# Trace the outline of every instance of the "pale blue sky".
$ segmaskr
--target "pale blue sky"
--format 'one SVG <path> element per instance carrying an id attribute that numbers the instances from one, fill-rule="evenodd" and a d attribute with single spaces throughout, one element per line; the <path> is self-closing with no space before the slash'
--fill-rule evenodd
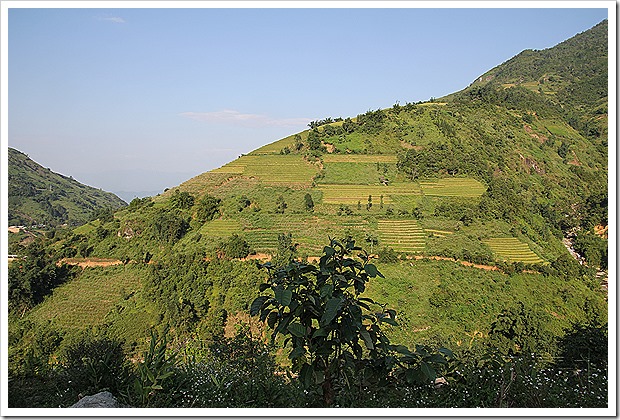
<path id="1" fill-rule="evenodd" d="M 8 17 L 9 145 L 23 151 L 40 164 L 85 183 L 110 191 L 159 191 L 221 165 L 250 150 L 306 128 L 308 121 L 327 117 L 354 116 L 369 110 L 439 97 L 466 87 L 478 76 L 526 49 L 545 49 L 586 30 L 607 18 L 607 9 L 453 9 L 215 9 L 207 8 L 185 9 L 54 9 L 10 9 Z"/>

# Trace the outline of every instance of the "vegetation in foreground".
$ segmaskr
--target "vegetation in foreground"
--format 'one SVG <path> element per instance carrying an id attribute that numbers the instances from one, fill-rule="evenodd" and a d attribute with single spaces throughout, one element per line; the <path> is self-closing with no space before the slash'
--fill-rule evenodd
<path id="1" fill-rule="evenodd" d="M 137 361 L 130 362 L 123 343 L 104 329 L 90 329 L 67 340 L 49 327 L 30 332 L 32 343 L 24 354 L 10 354 L 12 370 L 10 377 L 9 399 L 11 407 L 66 407 L 75 402 L 79 396 L 109 390 L 128 406 L 139 407 L 607 407 L 607 325 L 593 312 L 586 324 L 573 324 L 559 340 L 549 339 L 543 321 L 526 305 L 518 304 L 499 313 L 486 336 L 452 350 L 421 344 L 412 348 L 392 342 L 383 329 L 398 328 L 397 311 L 362 295 L 369 280 L 384 277 L 379 270 L 353 242 L 332 241 L 325 249 L 318 266 L 293 260 L 279 268 L 266 264 L 269 276 L 258 288 L 262 293 L 250 304 L 250 312 L 260 318 L 237 324 L 235 333 L 225 337 L 223 330 L 194 335 L 182 342 L 167 342 L 171 331 L 152 332 L 150 342 Z M 278 361 L 278 348 L 283 349 L 286 362 Z M 51 352 L 59 355 L 50 363 Z"/>

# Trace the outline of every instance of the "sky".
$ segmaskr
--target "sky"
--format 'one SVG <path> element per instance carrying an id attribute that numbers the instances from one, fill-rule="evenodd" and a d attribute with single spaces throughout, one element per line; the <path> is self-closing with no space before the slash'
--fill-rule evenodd
<path id="1" fill-rule="evenodd" d="M 331 117 L 353 117 L 366 111 L 439 97 L 465 88 L 480 75 L 526 49 L 547 49 L 606 20 L 609 11 L 599 2 L 586 3 L 600 8 L 558 8 L 567 2 L 542 3 L 553 8 L 539 8 L 540 2 L 527 2 L 528 8 L 495 8 L 500 2 L 465 3 L 457 8 L 421 8 L 405 1 L 397 8 L 383 8 L 379 2 L 372 8 L 361 8 L 354 2 L 344 8 L 300 8 L 284 1 L 279 8 L 215 8 L 206 1 L 191 8 L 154 8 L 147 2 L 131 3 L 139 8 L 118 8 L 118 2 L 108 2 L 109 8 L 88 8 L 88 2 L 71 2 L 72 8 L 38 8 L 20 8 L 8 5 L 8 146 L 18 149 L 43 166 L 92 186 L 116 193 L 127 192 L 139 196 L 156 194 L 199 174 L 218 167 L 254 149 L 307 128 L 309 121 Z"/>

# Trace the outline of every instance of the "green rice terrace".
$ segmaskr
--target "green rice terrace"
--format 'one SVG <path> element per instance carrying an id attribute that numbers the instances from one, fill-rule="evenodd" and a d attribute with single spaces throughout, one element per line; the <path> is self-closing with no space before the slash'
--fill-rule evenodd
<path id="1" fill-rule="evenodd" d="M 484 243 L 488 245 L 495 254 L 504 259 L 511 262 L 538 263 L 544 262 L 541 258 L 530 249 L 529 245 L 520 241 L 516 238 L 491 238 L 484 241 Z"/>

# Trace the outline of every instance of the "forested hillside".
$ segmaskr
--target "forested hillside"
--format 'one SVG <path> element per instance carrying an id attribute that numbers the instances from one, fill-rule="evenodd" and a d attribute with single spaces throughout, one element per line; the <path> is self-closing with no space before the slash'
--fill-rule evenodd
<path id="1" fill-rule="evenodd" d="M 32 161 L 27 155 L 12 148 L 8 148 L 8 201 L 9 225 L 46 225 L 55 226 L 65 224 L 73 226 L 81 225 L 90 220 L 94 212 L 104 209 L 115 210 L 127 204 L 114 194 L 84 185 L 73 179 L 53 172 Z"/>
<path id="2" fill-rule="evenodd" d="M 129 205 L 75 228 L 58 227 L 23 251 L 27 258 L 11 263 L 9 271 L 11 402 L 16 405 L 66 405 L 79 393 L 110 389 L 128 404 L 143 406 L 221 406 L 600 407 L 607 406 L 607 298 L 605 284 L 608 257 L 607 28 L 607 21 L 548 50 L 524 52 L 481 76 L 471 86 L 444 98 L 369 111 L 364 114 L 313 121 L 308 129 L 264 146 L 153 197 L 133 200 Z M 45 401 L 37 401 L 33 394 L 42 385 L 62 389 Z M 79 354 L 110 354 L 105 363 Z"/>

